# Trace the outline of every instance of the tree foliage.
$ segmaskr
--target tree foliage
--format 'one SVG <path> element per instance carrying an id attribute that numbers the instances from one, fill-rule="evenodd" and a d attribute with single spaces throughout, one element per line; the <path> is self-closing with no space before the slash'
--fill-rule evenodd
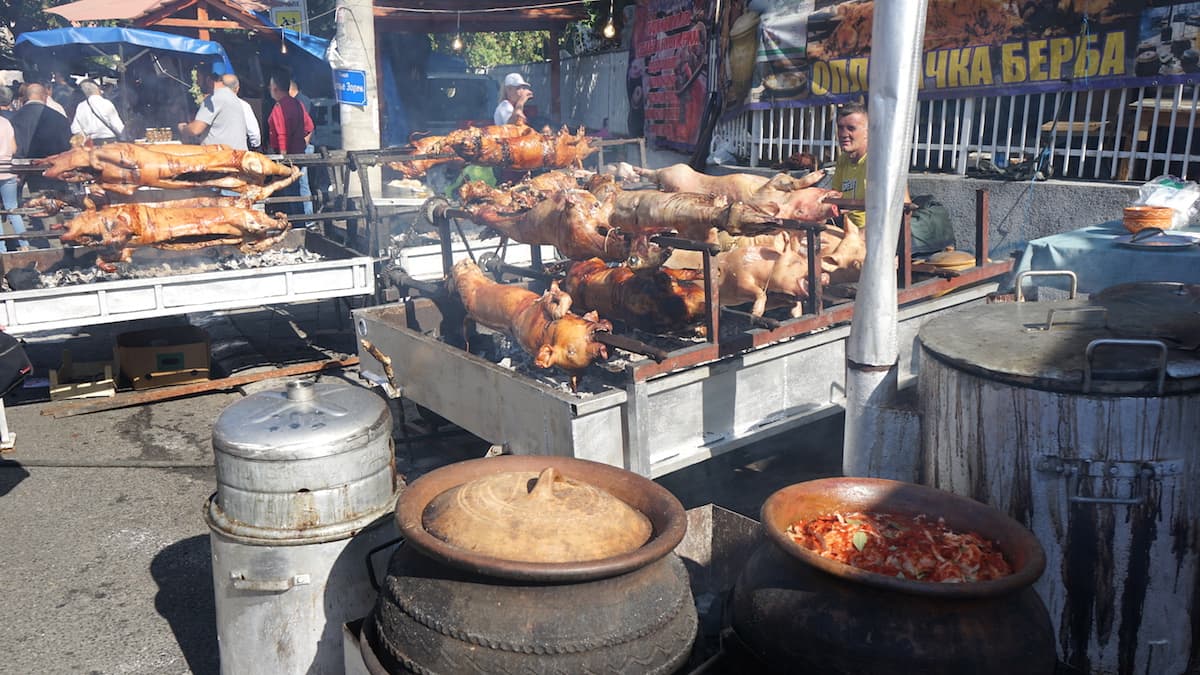
<path id="1" fill-rule="evenodd" d="M 13 46 L 16 38 L 19 34 L 31 31 L 68 26 L 66 21 L 57 15 L 46 12 L 46 8 L 64 4 L 72 0 L 0 0 L 0 51 L 0 55 L 10 60 L 13 55 Z"/>
<path id="2" fill-rule="evenodd" d="M 539 62 L 545 60 L 544 46 L 549 37 L 549 31 L 528 31 L 527 32 L 465 33 L 461 35 L 464 46 L 461 56 L 466 60 L 469 67 L 490 67 L 503 64 Z M 432 50 L 444 53 L 454 53 L 451 47 L 455 34 L 436 34 L 430 36 Z"/>

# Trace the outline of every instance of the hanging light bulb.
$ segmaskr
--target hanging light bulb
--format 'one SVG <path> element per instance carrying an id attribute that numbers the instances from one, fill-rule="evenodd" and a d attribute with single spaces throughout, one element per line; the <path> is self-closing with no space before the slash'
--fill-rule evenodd
<path id="1" fill-rule="evenodd" d="M 461 13 L 456 13 L 456 32 L 451 45 L 454 52 L 461 52 L 464 46 L 461 36 Z"/>
<path id="2" fill-rule="evenodd" d="M 286 37 L 284 32 L 285 28 L 281 28 L 281 51 L 280 49 L 281 54 L 285 55 L 287 54 Z"/>
<path id="3" fill-rule="evenodd" d="M 614 22 L 613 16 L 615 9 L 615 0 L 610 0 L 610 11 L 607 22 L 602 29 L 602 34 L 605 39 L 612 39 L 616 37 L 617 31 Z"/>

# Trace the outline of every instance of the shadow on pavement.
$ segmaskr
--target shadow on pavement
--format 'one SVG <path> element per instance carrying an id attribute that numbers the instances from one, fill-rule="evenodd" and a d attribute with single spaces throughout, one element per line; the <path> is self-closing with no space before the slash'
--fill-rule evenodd
<path id="1" fill-rule="evenodd" d="M 10 492 L 22 481 L 30 475 L 29 473 L 19 462 L 10 460 L 0 460 L 0 498 L 6 495 Z"/>
<path id="2" fill-rule="evenodd" d="M 215 674 L 219 672 L 219 663 L 213 587 L 210 542 L 207 534 L 181 540 L 163 549 L 151 562 L 150 571 L 159 589 L 155 599 L 155 607 L 159 614 L 168 621 L 191 671 L 199 675 Z"/>

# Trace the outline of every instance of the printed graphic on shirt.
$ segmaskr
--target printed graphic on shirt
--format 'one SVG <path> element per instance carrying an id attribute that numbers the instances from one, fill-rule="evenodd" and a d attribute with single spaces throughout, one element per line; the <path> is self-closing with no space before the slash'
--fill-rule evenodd
<path id="1" fill-rule="evenodd" d="M 857 188 L 857 179 L 851 178 L 848 179 L 844 179 L 841 184 L 840 191 L 846 193 L 854 192 Z"/>

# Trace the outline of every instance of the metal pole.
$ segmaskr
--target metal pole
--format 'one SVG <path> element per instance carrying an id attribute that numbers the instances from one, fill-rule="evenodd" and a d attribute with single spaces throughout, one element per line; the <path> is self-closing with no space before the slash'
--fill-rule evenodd
<path id="1" fill-rule="evenodd" d="M 875 3 L 869 71 L 869 119 L 870 148 L 868 154 L 866 211 L 868 224 L 867 251 L 846 350 L 846 412 L 843 471 L 846 476 L 869 476 L 914 480 L 920 457 L 916 448 L 899 446 L 889 435 L 887 406 L 895 397 L 898 358 L 897 283 L 895 268 L 896 243 L 899 236 L 917 96 L 917 79 L 920 72 L 927 0 Z"/>
<path id="2" fill-rule="evenodd" d="M 331 48 L 328 60 L 333 68 L 365 71 L 366 106 L 340 104 L 340 114 L 343 148 L 349 151 L 381 148 L 380 119 L 376 59 L 376 44 L 372 0 L 337 0 L 335 40 Z M 369 171 L 369 187 L 373 194 L 381 194 L 380 170 L 378 166 L 362 167 L 358 171 Z M 349 196 L 359 197 L 360 186 L 351 181 Z"/>

